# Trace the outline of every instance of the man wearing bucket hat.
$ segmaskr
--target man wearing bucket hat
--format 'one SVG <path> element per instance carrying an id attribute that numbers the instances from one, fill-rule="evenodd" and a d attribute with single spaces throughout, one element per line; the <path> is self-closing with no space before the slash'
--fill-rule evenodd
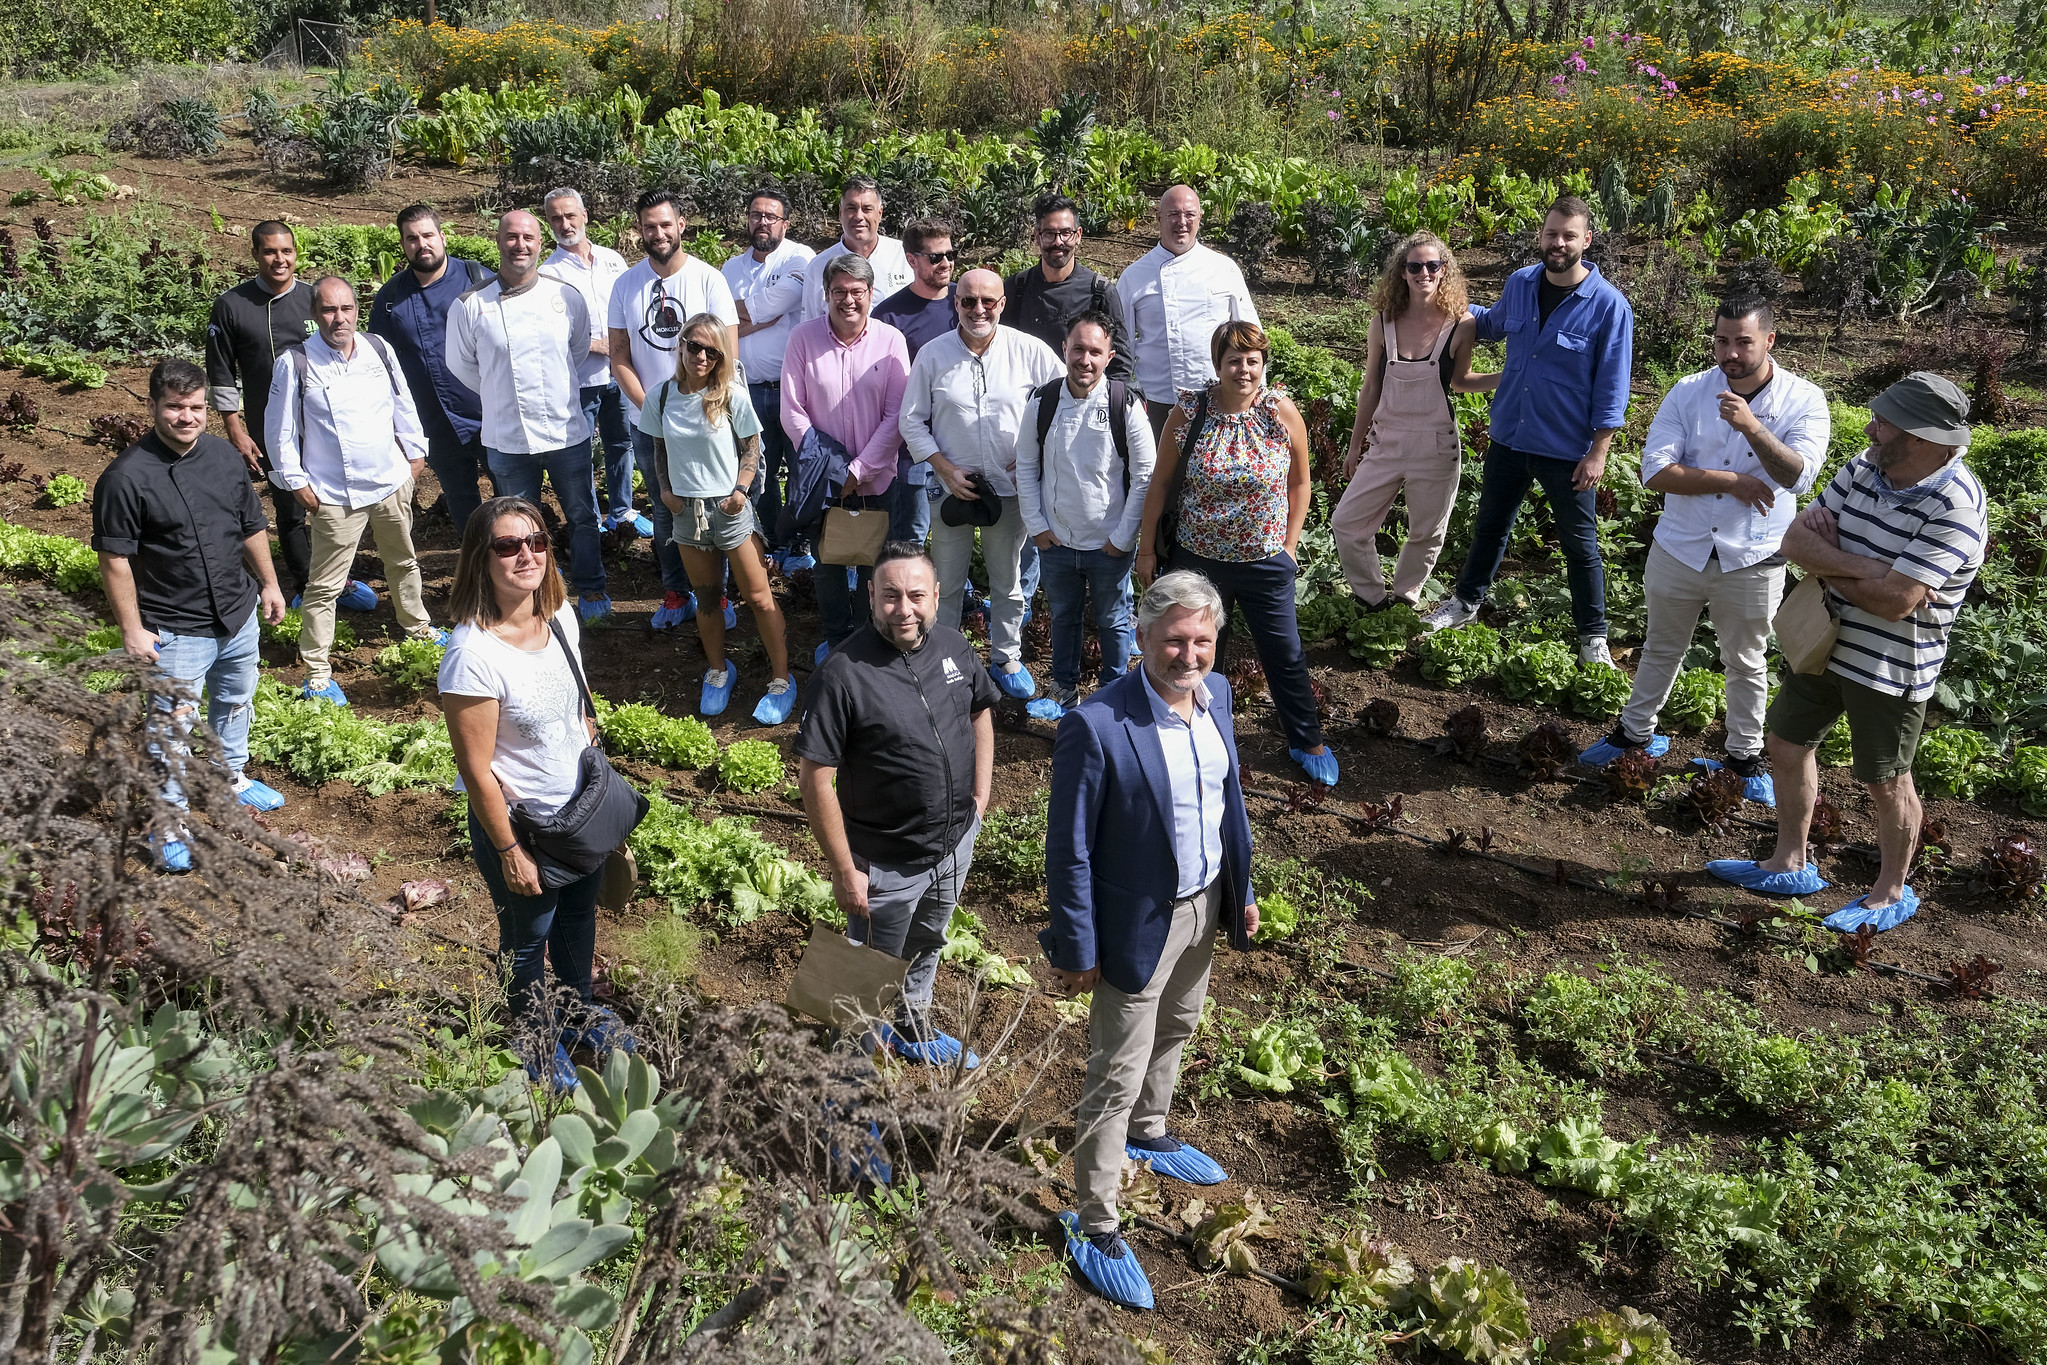
<path id="1" fill-rule="evenodd" d="M 1906 881 L 1923 815 L 1911 772 L 1928 701 L 1935 688 L 1955 615 L 1985 556 L 1987 496 L 1963 459 L 1970 439 L 1967 398 L 1955 384 L 1933 373 L 1915 371 L 1872 399 L 1868 450 L 1845 466 L 1786 534 L 1781 550 L 1789 560 L 1822 579 L 1840 632 L 1822 674 L 1788 673 L 1767 717 L 1766 747 L 1776 776 L 1778 833 L 1774 854 L 1762 861 L 1720 860 L 1707 864 L 1714 876 L 1765 894 L 1805 896 L 1828 886 L 1807 859 L 1807 838 L 1817 790 L 1815 747 L 1844 713 L 1851 731 L 1854 776 L 1867 787 L 1878 812 L 1880 872 L 1868 892 L 1826 919 L 1826 926 L 1849 933 L 1866 924 L 1883 931 L 1913 916 L 1919 900 Z"/>

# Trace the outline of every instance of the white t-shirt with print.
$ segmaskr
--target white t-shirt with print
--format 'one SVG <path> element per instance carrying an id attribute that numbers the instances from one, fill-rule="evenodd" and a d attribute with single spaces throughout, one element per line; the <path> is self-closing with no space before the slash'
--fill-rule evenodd
<path id="1" fill-rule="evenodd" d="M 643 259 L 629 268 L 614 285 L 608 302 L 607 327 L 628 333 L 631 363 L 645 393 L 651 393 L 661 381 L 675 376 L 682 329 L 692 315 L 709 312 L 735 328 L 739 315 L 725 277 L 701 259 L 690 255 L 675 273 L 665 278 L 657 275 L 650 259 Z M 637 421 L 637 407 L 628 403 L 631 419 Z"/>
<path id="2" fill-rule="evenodd" d="M 550 814 L 576 793 L 581 755 L 590 741 L 583 720 L 580 690 L 560 644 L 551 635 L 542 649 L 530 652 L 511 645 L 481 626 L 471 623 L 456 626 L 440 667 L 437 687 L 444 694 L 495 699 L 500 706 L 492 769 L 509 804 L 521 800 L 533 802 L 536 814 Z M 572 598 L 555 617 L 572 648 L 579 648 L 579 628 Z"/>

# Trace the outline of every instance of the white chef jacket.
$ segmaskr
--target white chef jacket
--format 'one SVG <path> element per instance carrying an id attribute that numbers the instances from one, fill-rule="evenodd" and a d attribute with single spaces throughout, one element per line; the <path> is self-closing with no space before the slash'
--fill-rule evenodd
<path id="1" fill-rule="evenodd" d="M 779 382 L 789 335 L 799 318 L 805 284 L 805 267 L 817 254 L 812 248 L 787 238 L 762 262 L 749 249 L 729 258 L 720 269 L 735 301 L 744 303 L 752 321 L 759 329 L 738 340 L 738 357 L 749 383 Z"/>
<path id="2" fill-rule="evenodd" d="M 924 344 L 912 365 L 900 412 L 899 428 L 913 460 L 922 464 L 939 452 L 963 470 L 980 470 L 1000 497 L 1015 496 L 1016 447 L 1023 411 L 1036 387 L 1065 374 L 1065 364 L 1042 340 L 1016 329 L 998 326 L 986 352 L 976 357 L 955 329 Z"/>
<path id="3" fill-rule="evenodd" d="M 411 477 L 410 461 L 426 458 L 427 444 L 411 394 L 394 360 L 387 364 L 375 340 L 363 333 L 355 335 L 352 355 L 344 358 L 317 333 L 303 343 L 308 375 L 302 398 L 294 357 L 288 350 L 275 360 L 266 413 L 266 436 L 272 463 L 271 483 L 290 492 L 310 485 L 320 503 L 355 510 L 383 502 Z"/>
<path id="4" fill-rule="evenodd" d="M 1172 403 L 1179 392 L 1204 389 L 1216 379 L 1210 348 L 1215 328 L 1230 320 L 1260 321 L 1240 268 L 1227 257 L 1197 242 L 1178 257 L 1158 245 L 1123 272 L 1116 285 L 1130 331 L 1135 383 L 1150 402 Z"/>
<path id="5" fill-rule="evenodd" d="M 1768 512 L 1758 512 L 1732 494 L 1667 494 L 1653 539 L 1669 553 L 1695 571 L 1703 571 L 1717 550 L 1722 571 L 1749 567 L 1776 553 L 1795 515 L 1797 498 L 1810 491 L 1825 460 L 1832 430 L 1826 399 L 1818 386 L 1775 363 L 1773 378 L 1751 403 L 1751 410 L 1767 429 L 1801 458 L 1805 470 L 1795 485 L 1783 489 L 1756 456 L 1747 439 L 1719 417 L 1719 395 L 1730 387 L 1723 372 L 1715 367 L 1679 380 L 1664 397 L 1648 433 L 1640 465 L 1644 484 L 1671 465 L 1752 475 L 1779 492 Z"/>
<path id="6" fill-rule="evenodd" d="M 558 247 L 543 263 L 543 268 L 575 287 L 582 295 L 591 318 L 593 338 L 603 335 L 612 288 L 628 268 L 624 259 L 618 252 L 589 241 L 592 260 L 587 267 L 576 253 L 565 247 Z M 603 387 L 612 383 L 607 355 L 592 352 L 586 359 L 578 375 L 581 388 Z"/>
<path id="7" fill-rule="evenodd" d="M 578 376 L 587 357 L 591 321 L 582 295 L 575 287 L 544 271 L 528 286 L 507 296 L 500 278 L 462 295 L 449 311 L 445 363 L 449 372 L 480 395 L 482 412 L 481 439 L 485 447 L 515 454 L 534 454 L 566 449 L 589 439 L 592 429 L 581 404 Z"/>
<path id="8" fill-rule="evenodd" d="M 873 254 L 866 258 L 875 274 L 873 302 L 877 304 L 910 284 L 913 278 L 901 240 L 882 235 L 878 240 Z M 827 309 L 823 280 L 824 267 L 834 258 L 849 252 L 842 239 L 819 251 L 803 269 L 803 312 L 798 321 L 806 321 L 825 316 Z"/>

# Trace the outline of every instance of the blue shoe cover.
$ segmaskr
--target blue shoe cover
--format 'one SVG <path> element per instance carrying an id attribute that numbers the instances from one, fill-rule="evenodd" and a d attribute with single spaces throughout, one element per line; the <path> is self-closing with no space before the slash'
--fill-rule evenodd
<path id="1" fill-rule="evenodd" d="M 1154 1173 L 1187 1183 L 1204 1186 L 1225 1183 L 1229 1178 L 1223 1168 L 1212 1158 L 1191 1145 L 1182 1143 L 1176 1152 L 1154 1152 L 1135 1145 L 1126 1145 L 1126 1156 L 1132 1160 L 1148 1161 Z"/>
<path id="2" fill-rule="evenodd" d="M 1026 714 L 1035 719 L 1056 722 L 1064 716 L 1066 710 L 1055 698 L 1047 696 L 1031 699 L 1026 706 Z"/>
<path id="3" fill-rule="evenodd" d="M 1773 809 L 1776 805 L 1773 778 L 1768 772 L 1758 772 L 1744 778 L 1744 799 Z M 1691 763 L 1709 772 L 1720 770 L 1724 765 L 1718 761 L 1696 756 Z"/>
<path id="4" fill-rule="evenodd" d="M 883 1025 L 880 1030 L 881 1040 L 898 1055 L 926 1065 L 949 1066 L 958 1062 L 964 1052 L 966 1069 L 977 1069 L 981 1063 L 979 1057 L 953 1037 L 941 1031 L 933 1031 L 930 1037 L 922 1042 L 912 1041 L 891 1026 Z"/>
<path id="5" fill-rule="evenodd" d="M 992 665 L 987 670 L 997 686 L 1005 695 L 1018 700 L 1027 700 L 1034 696 L 1037 690 L 1035 680 L 1027 668 L 1020 667 L 1015 673 L 1007 673 Z"/>
<path id="6" fill-rule="evenodd" d="M 342 608 L 358 612 L 367 612 L 375 609 L 378 601 L 377 593 L 366 583 L 351 579 L 338 599 L 338 605 Z"/>
<path id="7" fill-rule="evenodd" d="M 1289 748 L 1289 755 L 1306 773 L 1311 780 L 1321 785 L 1332 787 L 1338 782 L 1339 768 L 1334 752 L 1326 752 L 1320 755 L 1312 754 L 1304 750 Z"/>
<path id="8" fill-rule="evenodd" d="M 1625 751 L 1622 747 L 1611 743 L 1609 738 L 1603 738 L 1580 754 L 1578 760 L 1580 764 L 1597 768 L 1604 768 Z M 1649 758 L 1660 758 L 1668 752 L 1670 745 L 1669 736 L 1653 735 L 1643 748 Z"/>
<path id="9" fill-rule="evenodd" d="M 1117 1238 L 1121 1256 L 1110 1256 L 1100 1252 L 1080 1229 L 1077 1212 L 1065 1211 L 1058 1216 L 1065 1233 L 1067 1255 L 1090 1285 L 1113 1303 L 1139 1310 L 1151 1310 L 1155 1305 L 1153 1292 L 1142 1266 L 1126 1243 Z"/>
<path id="10" fill-rule="evenodd" d="M 1866 896 L 1858 898 L 1826 918 L 1823 922 L 1826 927 L 1845 933 L 1852 933 L 1864 925 L 1869 925 L 1879 932 L 1886 931 L 1913 917 L 1919 907 L 1919 899 L 1914 891 L 1908 886 L 1903 889 L 1901 898 L 1895 903 L 1879 908 L 1868 906 Z"/>
<path id="11" fill-rule="evenodd" d="M 1706 864 L 1706 871 L 1713 876 L 1759 894 L 1795 897 L 1811 895 L 1827 888 L 1830 884 L 1810 865 L 1794 871 L 1776 872 L 1765 871 L 1755 862 L 1747 860 L 1714 860 Z"/>
<path id="12" fill-rule="evenodd" d="M 725 677 L 722 686 L 714 682 L 715 671 L 707 671 L 703 680 L 700 701 L 700 715 L 715 716 L 722 714 L 728 705 L 737 682 L 737 668 L 728 658 L 723 670 Z"/>
<path id="13" fill-rule="evenodd" d="M 798 696 L 797 690 L 791 680 L 788 686 L 778 694 L 771 691 L 763 695 L 753 712 L 754 721 L 764 726 L 776 726 L 787 722 L 793 713 Z"/>
<path id="14" fill-rule="evenodd" d="M 283 795 L 262 782 L 244 777 L 235 789 L 235 795 L 240 802 L 257 810 L 266 812 L 281 809 L 287 803 Z"/>

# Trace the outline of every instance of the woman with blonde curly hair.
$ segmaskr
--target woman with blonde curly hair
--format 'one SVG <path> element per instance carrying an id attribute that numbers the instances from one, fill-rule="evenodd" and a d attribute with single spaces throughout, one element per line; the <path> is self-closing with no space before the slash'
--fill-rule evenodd
<path id="1" fill-rule="evenodd" d="M 1379 325 L 1370 329 L 1368 354 L 1344 471 L 1348 484 L 1332 515 L 1332 529 L 1346 580 L 1365 607 L 1375 611 L 1397 600 L 1414 606 L 1442 548 L 1461 473 L 1461 446 L 1450 393 L 1491 391 L 1499 376 L 1469 374 L 1476 325 L 1468 315 L 1468 284 L 1448 246 L 1431 232 L 1419 231 L 1405 239 L 1392 254 L 1372 300 Z M 1375 538 L 1402 487 L 1407 495 L 1408 531 L 1388 594 Z"/>

